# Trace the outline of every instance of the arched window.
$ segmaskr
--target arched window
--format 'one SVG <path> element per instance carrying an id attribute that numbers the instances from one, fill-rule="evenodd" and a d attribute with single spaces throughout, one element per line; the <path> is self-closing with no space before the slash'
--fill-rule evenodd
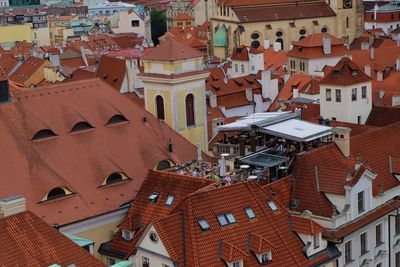
<path id="1" fill-rule="evenodd" d="M 281 44 L 281 49 L 285 48 L 284 47 L 283 40 L 282 38 L 277 38 L 276 41 L 277 42 Z"/>
<path id="2" fill-rule="evenodd" d="M 349 17 L 346 17 L 346 28 L 349 28 Z"/>
<path id="3" fill-rule="evenodd" d="M 52 130 L 48 129 L 44 129 L 39 131 L 32 137 L 31 141 L 32 140 L 33 141 L 47 138 L 57 136 Z"/>
<path id="4" fill-rule="evenodd" d="M 251 43 L 251 47 L 255 49 L 257 49 L 260 45 L 260 40 L 259 42 L 260 34 L 257 32 L 253 32 L 251 35 L 252 42 Z"/>
<path id="5" fill-rule="evenodd" d="M 169 160 L 163 160 L 159 162 L 158 162 L 156 166 L 156 170 L 163 170 L 171 168 L 175 166 L 175 163 L 173 161 Z"/>
<path id="6" fill-rule="evenodd" d="M 302 28 L 304 29 L 301 29 L 299 32 L 299 36 L 300 34 L 299 40 L 304 39 L 307 32 L 306 29 Z"/>
<path id="7" fill-rule="evenodd" d="M 110 125 L 124 122 L 128 121 L 124 116 L 120 114 L 115 114 L 117 115 L 112 116 L 108 121 L 106 124 L 106 125 Z"/>
<path id="8" fill-rule="evenodd" d="M 194 102 L 194 98 L 193 94 L 188 94 L 186 97 L 185 101 L 186 111 L 186 120 L 188 128 L 190 126 L 196 125 L 195 124 L 195 117 Z"/>
<path id="9" fill-rule="evenodd" d="M 328 32 L 328 28 L 325 26 L 321 28 L 321 32 L 324 33 Z"/>
<path id="10" fill-rule="evenodd" d="M 67 188 L 63 187 L 55 187 L 47 193 L 45 197 L 40 201 L 42 202 L 47 201 L 64 197 L 68 195 L 74 194 Z"/>
<path id="11" fill-rule="evenodd" d="M 101 186 L 103 186 L 118 183 L 130 179 L 123 173 L 119 172 L 115 172 L 111 174 L 104 180 L 104 181 Z"/>
<path id="12" fill-rule="evenodd" d="M 163 96 L 158 95 L 156 98 L 156 110 L 157 118 L 161 120 L 165 120 L 164 102 L 164 99 L 161 97 Z"/>
<path id="13" fill-rule="evenodd" d="M 76 123 L 71 130 L 71 132 L 76 132 L 86 130 L 93 128 L 88 122 L 82 121 L 77 123 Z"/>
<path id="14" fill-rule="evenodd" d="M 281 49 L 284 49 L 283 38 L 283 31 L 280 30 L 276 32 L 276 37 L 278 38 L 274 41 L 280 43 L 281 45 Z"/>

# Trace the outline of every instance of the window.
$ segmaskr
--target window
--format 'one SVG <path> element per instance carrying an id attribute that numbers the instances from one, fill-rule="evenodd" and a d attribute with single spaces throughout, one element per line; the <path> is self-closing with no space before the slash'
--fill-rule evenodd
<path id="1" fill-rule="evenodd" d="M 112 258 L 107 258 L 107 262 L 109 266 L 116 264 L 116 260 Z"/>
<path id="2" fill-rule="evenodd" d="M 356 101 L 357 99 L 357 88 L 353 88 L 352 90 L 352 94 L 351 97 L 352 101 Z"/>
<path id="3" fill-rule="evenodd" d="M 252 208 L 245 208 L 245 211 L 249 219 L 252 219 L 256 217 L 254 211 L 253 212 Z"/>
<path id="4" fill-rule="evenodd" d="M 129 178 L 125 175 L 121 173 L 112 173 L 112 174 L 108 176 L 102 185 L 108 185 L 120 182 L 128 179 Z"/>
<path id="5" fill-rule="evenodd" d="M 164 100 L 162 96 L 158 95 L 156 98 L 156 110 L 157 118 L 160 120 L 165 120 L 164 104 Z"/>
<path id="6" fill-rule="evenodd" d="M 290 62 L 291 66 L 291 69 L 295 69 L 296 67 L 296 61 L 295 60 L 291 60 Z"/>
<path id="7" fill-rule="evenodd" d="M 149 267 L 150 265 L 150 261 L 148 257 L 142 256 L 142 266 L 145 267 Z"/>
<path id="8" fill-rule="evenodd" d="M 300 71 L 305 71 L 305 62 L 300 62 Z"/>
<path id="9" fill-rule="evenodd" d="M 320 246 L 320 242 L 318 241 L 320 241 L 319 236 L 319 234 L 315 234 L 313 237 L 313 239 L 314 249 L 318 248 Z"/>
<path id="10" fill-rule="evenodd" d="M 278 209 L 275 203 L 271 200 L 267 202 L 272 211 L 276 211 Z"/>
<path id="11" fill-rule="evenodd" d="M 267 262 L 271 261 L 272 257 L 271 252 L 266 252 L 268 253 L 263 253 L 261 256 L 261 263 L 264 264 L 269 263 Z"/>
<path id="12" fill-rule="evenodd" d="M 198 220 L 198 223 L 201 229 L 201 230 L 206 231 L 204 230 L 209 230 L 210 228 L 210 227 L 206 220 L 205 219 L 202 219 Z"/>
<path id="13" fill-rule="evenodd" d="M 336 89 L 335 91 L 336 95 L 336 102 L 341 102 L 341 90 L 340 89 Z"/>
<path id="14" fill-rule="evenodd" d="M 231 266 L 236 267 L 240 267 L 240 263 L 238 260 L 237 262 L 233 262 L 233 265 Z"/>
<path id="15" fill-rule="evenodd" d="M 52 189 L 47 195 L 47 200 L 50 200 L 63 197 L 66 196 L 66 193 L 64 189 L 60 187 L 59 187 Z"/>
<path id="16" fill-rule="evenodd" d="M 349 17 L 346 17 L 346 28 L 349 28 Z"/>
<path id="17" fill-rule="evenodd" d="M 227 219 L 230 224 L 236 223 L 236 220 L 233 214 L 234 213 L 227 213 L 226 216 Z"/>
<path id="18" fill-rule="evenodd" d="M 113 116 L 108 120 L 108 121 L 106 125 L 109 125 L 116 124 L 128 121 L 123 115 L 118 114 Z"/>
<path id="19" fill-rule="evenodd" d="M 367 87 L 366 86 L 362 86 L 361 90 L 362 88 L 362 99 L 365 99 L 367 96 Z"/>
<path id="20" fill-rule="evenodd" d="M 238 73 L 238 64 L 233 65 L 235 66 L 235 73 Z"/>
<path id="21" fill-rule="evenodd" d="M 321 32 L 324 33 L 328 32 L 328 28 L 327 27 L 323 27 L 322 29 L 321 27 Z"/>
<path id="22" fill-rule="evenodd" d="M 156 166 L 156 170 L 163 170 L 168 169 L 175 166 L 175 163 L 173 161 L 167 160 L 163 160 L 159 162 L 158 162 Z"/>
<path id="23" fill-rule="evenodd" d="M 139 20 L 132 20 L 131 22 L 131 26 L 134 27 L 139 27 Z"/>
<path id="24" fill-rule="evenodd" d="M 123 229 L 122 232 L 122 238 L 125 240 L 130 241 L 133 237 L 133 232 L 129 230 L 125 229 Z"/>
<path id="25" fill-rule="evenodd" d="M 400 214 L 397 214 L 395 217 L 395 233 L 396 235 L 400 234 Z"/>
<path id="26" fill-rule="evenodd" d="M 360 237 L 361 254 L 361 255 L 365 255 L 363 254 L 367 253 L 367 232 L 365 232 L 361 234 Z"/>
<path id="27" fill-rule="evenodd" d="M 244 64 L 241 64 L 241 73 L 245 73 L 245 68 Z"/>
<path id="28" fill-rule="evenodd" d="M 39 131 L 32 137 L 31 141 L 32 140 L 33 141 L 37 140 L 44 139 L 51 137 L 57 136 L 52 130 L 48 129 L 44 129 Z"/>
<path id="29" fill-rule="evenodd" d="M 326 101 L 331 101 L 331 89 L 326 89 Z"/>
<path id="30" fill-rule="evenodd" d="M 218 221 L 221 226 L 225 226 L 229 224 L 228 223 L 227 219 L 223 213 L 222 215 L 218 215 L 217 217 Z"/>
<path id="31" fill-rule="evenodd" d="M 174 195 L 168 195 L 166 202 L 166 206 L 171 206 L 173 202 L 174 198 Z"/>
<path id="32" fill-rule="evenodd" d="M 375 266 L 378 267 L 382 267 L 382 263 L 379 263 Z"/>
<path id="33" fill-rule="evenodd" d="M 80 122 L 79 122 L 74 125 L 70 132 L 76 132 L 90 129 L 94 128 L 87 122 L 84 121 Z"/>
<path id="34" fill-rule="evenodd" d="M 158 199 L 159 195 L 159 194 L 158 192 L 154 192 L 148 197 L 151 203 L 156 203 Z"/>
<path id="35" fill-rule="evenodd" d="M 348 263 L 352 261 L 352 241 L 350 240 L 345 243 L 345 263 Z"/>
<path id="36" fill-rule="evenodd" d="M 376 233 L 375 231 L 376 237 L 376 246 L 378 246 L 382 244 L 383 243 L 382 236 L 382 224 L 378 224 L 377 226 L 376 224 Z"/>
<path id="37" fill-rule="evenodd" d="M 364 196 L 364 191 L 360 191 L 362 192 L 359 192 L 357 196 L 358 212 L 360 214 L 364 212 L 365 210 L 365 205 L 364 201 L 365 203 Z"/>
<path id="38" fill-rule="evenodd" d="M 186 108 L 186 118 L 187 126 L 193 126 L 195 125 L 195 121 L 194 98 L 193 94 L 190 94 L 186 96 L 186 102 L 185 100 Z"/>

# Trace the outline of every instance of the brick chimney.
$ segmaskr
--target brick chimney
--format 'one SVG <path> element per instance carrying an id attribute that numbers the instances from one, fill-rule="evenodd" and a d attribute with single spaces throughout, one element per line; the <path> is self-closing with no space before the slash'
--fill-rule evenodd
<path id="1" fill-rule="evenodd" d="M 26 202 L 24 197 L 22 196 L 13 196 L 11 197 L 5 198 L 0 200 L 0 218 L 2 218 L 17 214 L 25 211 L 26 209 Z"/>
<path id="2" fill-rule="evenodd" d="M 340 150 L 346 159 L 350 158 L 350 135 L 351 129 L 347 127 L 336 127 L 332 129 L 333 133 L 333 140 Z"/>

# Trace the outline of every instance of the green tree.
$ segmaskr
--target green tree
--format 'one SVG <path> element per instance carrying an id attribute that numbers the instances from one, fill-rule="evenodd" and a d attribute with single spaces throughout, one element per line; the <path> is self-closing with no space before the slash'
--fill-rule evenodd
<path id="1" fill-rule="evenodd" d="M 166 19 L 165 12 L 161 12 L 157 10 L 157 9 L 153 7 L 150 13 L 151 23 L 151 33 L 153 44 L 158 46 L 159 42 L 158 38 L 166 33 Z"/>

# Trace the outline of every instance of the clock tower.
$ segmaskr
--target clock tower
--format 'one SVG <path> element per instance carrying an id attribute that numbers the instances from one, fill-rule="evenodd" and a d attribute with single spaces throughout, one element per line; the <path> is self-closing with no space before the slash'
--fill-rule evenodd
<path id="1" fill-rule="evenodd" d="M 363 5 L 362 0 L 328 0 L 328 3 L 331 7 L 337 14 L 336 19 L 336 36 L 344 38 L 349 45 L 353 40 L 354 38 L 360 36 L 363 32 L 364 27 L 363 16 Z"/>

